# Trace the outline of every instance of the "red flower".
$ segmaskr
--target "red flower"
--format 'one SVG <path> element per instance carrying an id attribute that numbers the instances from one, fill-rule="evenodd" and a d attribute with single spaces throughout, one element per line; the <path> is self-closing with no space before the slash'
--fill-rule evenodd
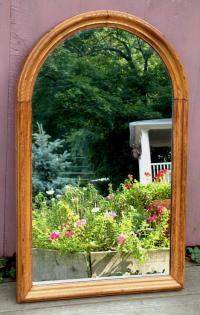
<path id="1" fill-rule="evenodd" d="M 148 223 L 156 221 L 158 218 L 156 214 L 153 214 L 153 215 L 147 218 L 147 222 L 150 222 Z"/>
<path id="2" fill-rule="evenodd" d="M 156 210 L 158 214 L 162 214 L 164 209 L 164 207 L 162 206 L 158 206 Z"/>
<path id="3" fill-rule="evenodd" d="M 155 177 L 153 179 L 156 181 L 160 181 L 165 175 L 168 171 L 168 169 L 162 169 L 164 170 L 159 170 Z"/>
<path id="4" fill-rule="evenodd" d="M 124 184 L 124 187 L 127 189 L 133 188 L 134 186 L 134 184 L 132 184 L 126 183 L 128 184 Z"/>
<path id="5" fill-rule="evenodd" d="M 157 174 L 156 176 L 158 177 L 162 177 L 169 171 L 166 169 L 162 169 L 164 170 L 160 170 Z"/>
<path id="6" fill-rule="evenodd" d="M 68 231 L 70 232 L 66 232 L 64 235 L 69 238 L 73 237 L 75 234 L 75 232 L 73 231 Z"/>

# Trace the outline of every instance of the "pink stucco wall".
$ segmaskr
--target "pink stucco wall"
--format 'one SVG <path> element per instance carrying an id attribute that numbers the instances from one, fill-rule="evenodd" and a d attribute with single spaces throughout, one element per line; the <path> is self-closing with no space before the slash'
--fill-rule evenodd
<path id="1" fill-rule="evenodd" d="M 200 20 L 200 0 L 169 0 L 165 1 L 155 0 L 36 0 L 0 0 L 0 106 L 0 255 L 12 255 L 15 250 L 15 143 L 15 93 L 16 81 L 23 63 L 28 53 L 40 37 L 52 27 L 62 21 L 74 15 L 87 11 L 102 9 L 108 9 L 128 12 L 147 21 L 164 33 L 167 38 L 175 48 L 179 55 L 185 68 L 190 88 L 189 131 L 188 181 L 187 192 L 187 245 L 200 244 L 200 212 L 199 208 L 200 202 L 200 147 L 199 143 L 200 127 L 200 109 L 199 105 L 200 93 L 200 42 L 199 38 Z"/>

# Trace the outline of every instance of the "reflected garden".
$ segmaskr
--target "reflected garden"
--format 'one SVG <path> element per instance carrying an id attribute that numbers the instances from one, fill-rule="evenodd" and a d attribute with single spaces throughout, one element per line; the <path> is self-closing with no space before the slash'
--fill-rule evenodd
<path id="1" fill-rule="evenodd" d="M 118 29 L 100 28 L 81 32 L 66 41 L 55 49 L 43 64 L 35 84 L 33 96 L 33 136 L 32 157 L 33 219 L 32 223 L 33 239 L 33 281 L 75 279 L 117 276 L 133 276 L 152 273 L 169 274 L 170 220 L 171 198 L 171 167 L 172 93 L 171 82 L 164 64 L 160 57 L 147 43 L 130 33 Z"/>

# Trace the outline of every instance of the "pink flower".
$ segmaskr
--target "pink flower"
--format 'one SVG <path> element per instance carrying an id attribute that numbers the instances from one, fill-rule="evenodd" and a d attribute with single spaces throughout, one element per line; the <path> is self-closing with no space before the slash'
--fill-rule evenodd
<path id="1" fill-rule="evenodd" d="M 69 231 L 64 234 L 64 235 L 69 238 L 73 237 L 75 234 L 75 232 L 73 231 Z"/>
<path id="2" fill-rule="evenodd" d="M 77 228 L 80 228 L 84 226 L 87 222 L 85 219 L 80 219 L 82 220 L 77 221 L 75 225 Z"/>
<path id="3" fill-rule="evenodd" d="M 119 235 L 118 235 L 116 240 L 117 240 L 118 245 L 123 245 L 127 238 L 125 235 L 121 234 Z"/>
<path id="4" fill-rule="evenodd" d="M 107 201 L 108 200 L 112 200 L 114 196 L 113 194 L 110 194 L 106 196 Z"/>
<path id="5" fill-rule="evenodd" d="M 64 223 L 61 225 L 63 229 L 68 227 L 69 226 L 65 223 Z"/>
<path id="6" fill-rule="evenodd" d="M 58 238 L 59 238 L 61 234 L 60 233 L 59 231 L 54 231 L 56 232 L 52 232 L 50 235 L 50 240 L 53 241 Z"/>
<path id="7" fill-rule="evenodd" d="M 106 215 L 108 218 L 112 218 L 113 219 L 117 217 L 117 216 L 116 212 L 112 211 L 111 212 L 107 212 Z"/>
<path id="8" fill-rule="evenodd" d="M 147 218 L 147 222 L 153 222 L 157 220 L 158 218 L 156 214 L 153 214 L 153 215 Z"/>
<path id="9" fill-rule="evenodd" d="M 157 209 L 157 213 L 162 214 L 164 209 L 164 207 L 162 206 L 158 206 Z"/>

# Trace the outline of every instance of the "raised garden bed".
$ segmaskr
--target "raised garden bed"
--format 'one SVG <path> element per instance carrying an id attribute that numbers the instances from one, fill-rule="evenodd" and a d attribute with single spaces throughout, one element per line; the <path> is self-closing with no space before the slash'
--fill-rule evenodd
<path id="1" fill-rule="evenodd" d="M 48 281 L 55 280 L 72 279 L 89 278 L 90 274 L 89 258 L 87 253 L 70 253 L 62 254 L 59 250 L 39 249 L 32 249 L 32 260 L 33 264 L 32 269 L 32 277 L 33 281 Z"/>
<path id="2" fill-rule="evenodd" d="M 101 277 L 129 275 L 156 273 L 154 272 L 169 274 L 169 269 L 170 253 L 169 249 L 149 250 L 146 258 L 144 264 L 140 264 L 130 253 L 120 253 L 108 251 L 102 252 L 92 252 L 89 254 L 81 252 L 61 254 L 61 252 L 57 250 L 41 249 L 33 249 L 33 281 L 49 281 L 58 280 L 77 279 Z"/>
<path id="3" fill-rule="evenodd" d="M 125 275 L 144 274 L 157 272 L 158 273 L 165 273 L 169 274 L 169 262 L 170 256 L 169 249 L 161 249 L 157 250 L 149 250 L 146 258 L 143 264 L 139 263 L 138 260 L 134 259 L 132 255 L 129 253 L 105 252 L 93 252 L 90 254 L 91 260 L 91 273 L 93 277 L 101 276 L 101 277 Z"/>

